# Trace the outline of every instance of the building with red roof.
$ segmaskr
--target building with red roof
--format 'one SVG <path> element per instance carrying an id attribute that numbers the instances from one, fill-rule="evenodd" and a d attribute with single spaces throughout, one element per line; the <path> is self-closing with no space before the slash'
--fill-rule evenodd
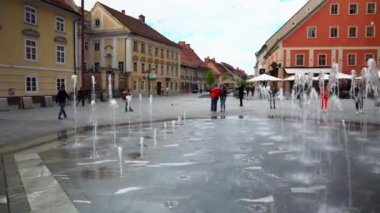
<path id="1" fill-rule="evenodd" d="M 191 46 L 184 41 L 180 41 L 178 44 L 181 48 L 181 84 L 181 88 L 180 86 L 182 92 L 189 92 L 204 91 L 205 87 L 205 76 L 208 69 L 206 65 L 195 52 L 191 47 Z"/>

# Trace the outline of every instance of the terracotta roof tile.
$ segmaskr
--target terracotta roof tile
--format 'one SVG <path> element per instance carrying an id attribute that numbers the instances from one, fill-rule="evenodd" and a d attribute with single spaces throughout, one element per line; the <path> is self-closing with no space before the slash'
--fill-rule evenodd
<path id="1" fill-rule="evenodd" d="M 100 4 L 113 16 L 124 25 L 133 33 L 152 40 L 172 46 L 179 48 L 179 46 L 175 43 L 168 39 L 145 23 L 141 21 L 140 20 L 124 14 L 123 13 L 118 11 L 103 4 L 99 3 Z"/>
<path id="2" fill-rule="evenodd" d="M 72 0 L 71 5 L 64 0 L 43 0 L 41 1 L 46 2 L 60 8 L 76 14 L 79 15 L 79 12 L 75 5 L 73 1 Z"/>
<path id="3" fill-rule="evenodd" d="M 206 64 L 202 61 L 199 57 L 190 46 L 190 44 L 186 44 L 186 43 L 182 41 L 178 43 L 181 48 L 181 65 L 182 65 L 196 69 L 197 68 L 207 68 Z"/>

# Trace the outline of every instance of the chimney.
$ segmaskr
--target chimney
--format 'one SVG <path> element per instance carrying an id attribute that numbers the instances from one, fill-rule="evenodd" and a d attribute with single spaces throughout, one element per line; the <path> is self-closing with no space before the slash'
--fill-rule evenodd
<path id="1" fill-rule="evenodd" d="M 145 16 L 144 15 L 140 15 L 139 18 L 139 20 L 143 23 L 145 23 Z"/>
<path id="2" fill-rule="evenodd" d="M 121 10 L 121 13 L 124 14 L 125 14 L 125 10 Z"/>

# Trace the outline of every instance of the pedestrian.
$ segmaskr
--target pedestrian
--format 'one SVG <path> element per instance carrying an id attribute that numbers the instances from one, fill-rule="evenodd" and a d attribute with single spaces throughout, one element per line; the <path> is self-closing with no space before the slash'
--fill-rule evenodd
<path id="1" fill-rule="evenodd" d="M 130 89 L 129 88 L 125 88 L 127 89 L 123 92 L 123 94 L 125 101 L 126 105 L 125 103 L 125 112 L 129 111 L 128 110 L 132 112 L 133 110 L 131 106 L 132 94 Z"/>
<path id="2" fill-rule="evenodd" d="M 272 83 L 271 83 L 268 90 L 269 95 L 270 109 L 276 109 L 275 102 L 275 97 L 277 93 L 277 87 Z"/>
<path id="3" fill-rule="evenodd" d="M 246 89 L 246 96 L 248 97 L 246 97 L 248 100 L 250 89 L 250 87 L 248 86 L 244 89 Z"/>
<path id="4" fill-rule="evenodd" d="M 220 88 L 220 103 L 221 111 L 219 112 L 225 112 L 225 104 L 227 96 L 227 87 L 226 89 L 225 85 L 222 85 Z"/>
<path id="5" fill-rule="evenodd" d="M 323 112 L 327 112 L 328 104 L 329 93 L 327 91 L 327 86 L 323 86 L 325 87 L 322 87 L 320 94 L 321 102 L 321 109 Z"/>
<path id="6" fill-rule="evenodd" d="M 256 86 L 252 85 L 251 90 L 251 96 L 254 97 L 255 87 Z"/>
<path id="7" fill-rule="evenodd" d="M 84 107 L 85 105 L 85 97 L 84 90 L 81 89 L 83 88 L 80 88 L 77 93 L 77 101 L 76 105 L 77 107 L 79 103 L 82 102 L 82 106 Z"/>
<path id="8" fill-rule="evenodd" d="M 243 84 L 241 84 L 239 88 L 238 86 L 238 89 L 237 89 L 239 93 L 240 105 L 240 107 L 243 107 L 243 103 L 244 93 L 245 89 Z"/>
<path id="9" fill-rule="evenodd" d="M 166 87 L 166 96 L 170 95 L 169 94 L 169 87 Z"/>
<path id="10" fill-rule="evenodd" d="M 62 86 L 56 96 L 56 103 L 58 103 L 60 107 L 60 110 L 58 115 L 58 119 L 60 120 L 62 119 L 61 116 L 63 114 L 65 119 L 66 117 L 67 119 L 67 115 L 65 111 L 66 98 L 70 100 L 71 100 L 67 93 L 66 92 L 64 86 Z"/>
<path id="11" fill-rule="evenodd" d="M 213 86 L 210 92 L 211 102 L 211 110 L 212 112 L 216 112 L 217 110 L 217 104 L 220 93 L 220 92 L 219 88 L 215 85 L 216 86 Z"/>
<path id="12" fill-rule="evenodd" d="M 356 114 L 361 113 L 363 113 L 363 92 L 362 85 L 359 81 L 355 86 L 354 88 L 353 95 L 354 100 L 356 109 Z"/>

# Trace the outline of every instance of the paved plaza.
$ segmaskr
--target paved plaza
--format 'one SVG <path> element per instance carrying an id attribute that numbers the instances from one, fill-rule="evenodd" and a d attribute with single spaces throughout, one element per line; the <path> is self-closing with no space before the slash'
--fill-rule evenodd
<path id="1" fill-rule="evenodd" d="M 6 112 L 0 112 L 0 126 L 2 130 L 0 144 L 2 155 L 0 197 L 0 212 L 241 212 L 360 212 L 379 212 L 380 208 L 378 200 L 380 189 L 378 179 L 380 172 L 379 155 L 380 111 L 371 100 L 365 101 L 365 113 L 355 114 L 353 100 L 340 100 L 341 110 L 335 107 L 326 113 L 320 112 L 315 104 L 301 107 L 290 100 L 278 101 L 276 110 L 270 110 L 267 100 L 249 99 L 244 101 L 244 107 L 239 107 L 239 100 L 228 96 L 225 113 L 210 113 L 210 98 L 201 98 L 197 93 L 166 97 L 153 97 L 152 108 L 147 97 L 135 98 L 133 104 L 134 111 L 125 113 L 123 100 L 119 100 L 114 113 L 107 102 L 97 103 L 95 119 L 90 105 L 78 106 L 76 119 L 72 105 L 67 106 L 68 119 L 57 120 L 58 107 L 26 110 L 12 109 Z M 93 126 L 94 119 L 99 122 L 95 133 Z"/>

